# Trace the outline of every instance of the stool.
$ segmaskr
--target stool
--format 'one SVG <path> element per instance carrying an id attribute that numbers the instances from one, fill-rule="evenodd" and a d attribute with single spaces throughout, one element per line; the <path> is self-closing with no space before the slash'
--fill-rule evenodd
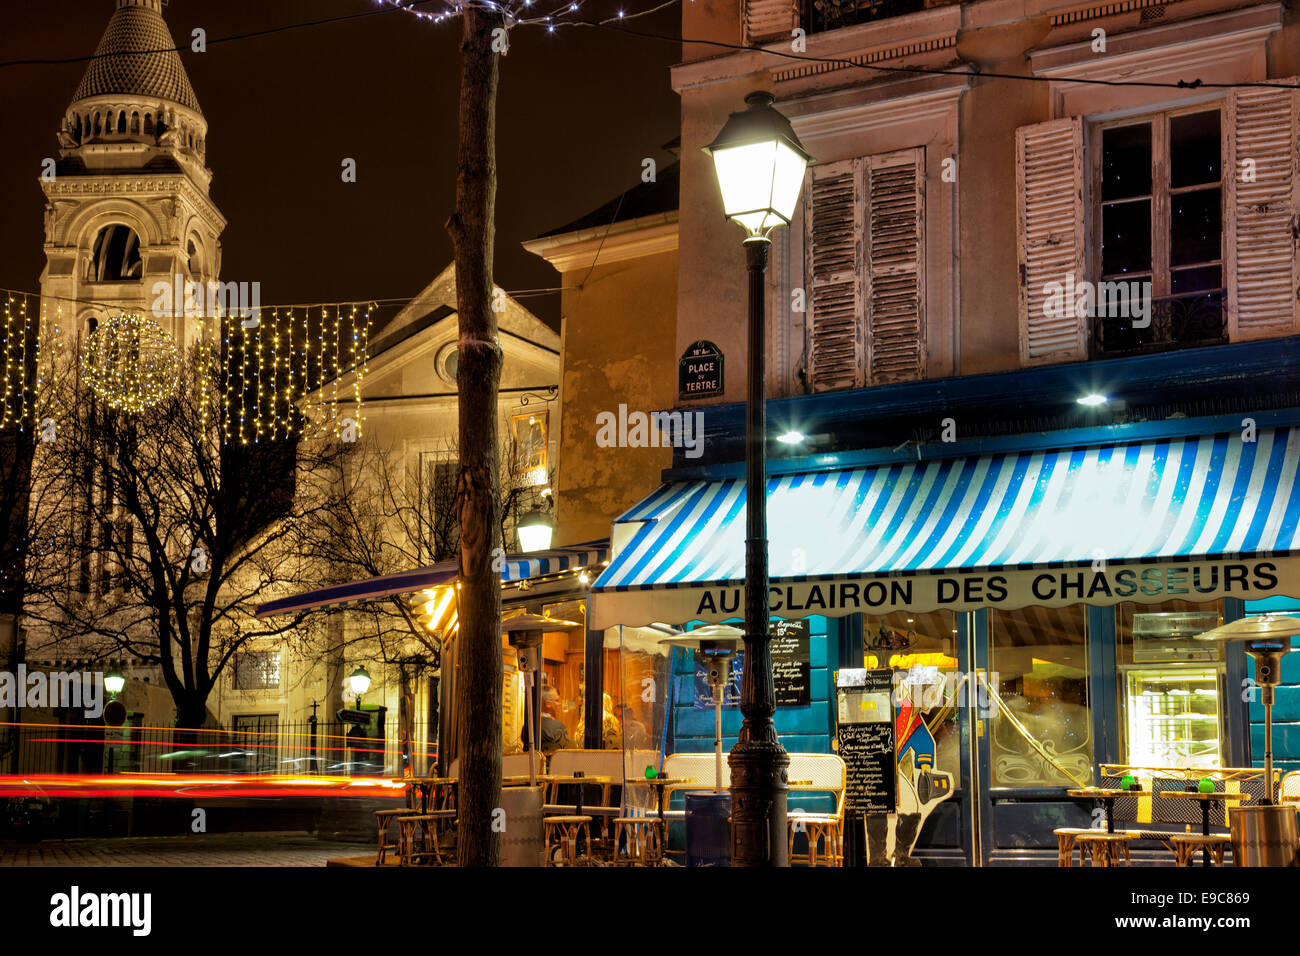
<path id="1" fill-rule="evenodd" d="M 1085 856 L 1091 857 L 1092 866 L 1106 867 L 1118 864 L 1122 853 L 1124 861 L 1131 865 L 1130 843 L 1138 834 L 1126 832 L 1111 833 L 1101 830 L 1076 833 L 1075 840 L 1080 850 L 1080 865 L 1083 865 Z"/>
<path id="2" fill-rule="evenodd" d="M 618 863 L 618 849 L 620 836 L 625 836 L 627 848 L 626 860 L 628 865 L 656 865 L 663 860 L 663 834 L 660 820 L 655 816 L 626 817 L 621 816 L 614 819 L 613 848 L 614 860 Z"/>
<path id="3" fill-rule="evenodd" d="M 387 834 L 389 826 L 393 819 L 405 815 L 410 815 L 418 813 L 416 809 L 409 808 L 374 810 L 377 819 L 378 839 L 378 852 L 376 866 L 382 866 L 385 862 L 387 849 L 399 849 L 398 844 L 387 842 Z"/>
<path id="4" fill-rule="evenodd" d="M 396 817 L 399 827 L 399 865 L 413 865 L 430 858 L 439 865 L 443 863 L 439 850 L 436 834 L 436 821 L 455 818 L 455 811 L 436 811 L 425 814 L 415 813 Z M 418 851 L 414 848 L 416 826 L 422 831 L 424 848 Z"/>
<path id="5" fill-rule="evenodd" d="M 843 865 L 842 848 L 840 843 L 841 821 L 839 815 L 796 812 L 788 815 L 788 863 L 803 863 L 811 867 L 822 865 L 836 867 Z M 796 854 L 794 848 L 795 834 L 802 831 L 807 837 L 808 853 Z M 819 854 L 819 846 L 823 849 Z"/>
<path id="6" fill-rule="evenodd" d="M 589 827 L 593 817 L 586 815 L 563 815 L 544 818 L 545 850 L 548 864 L 555 865 L 552 849 L 559 850 L 561 855 L 561 862 L 567 865 L 575 865 L 578 859 L 577 848 L 579 836 L 585 838 L 589 854 L 591 848 Z"/>
<path id="7" fill-rule="evenodd" d="M 1186 833 L 1170 835 L 1169 841 L 1175 856 L 1175 865 L 1181 867 L 1191 866 L 1197 851 L 1201 850 L 1211 856 L 1214 866 L 1222 866 L 1225 849 L 1230 845 L 1230 837 L 1226 834 L 1199 834 Z"/>
<path id="8" fill-rule="evenodd" d="M 1058 866 L 1067 868 L 1072 867 L 1075 841 L 1078 835 L 1094 831 L 1086 828 L 1058 828 L 1053 831 L 1057 838 L 1058 846 Z M 1080 866 L 1083 862 L 1083 852 L 1081 848 Z"/>

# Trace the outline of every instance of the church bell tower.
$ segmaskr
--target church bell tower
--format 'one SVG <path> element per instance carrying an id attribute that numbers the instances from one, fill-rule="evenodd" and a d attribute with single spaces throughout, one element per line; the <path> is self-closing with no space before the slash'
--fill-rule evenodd
<path id="1" fill-rule="evenodd" d="M 58 129 L 58 159 L 40 181 L 46 197 L 44 234 L 46 262 L 40 281 L 44 300 L 63 299 L 64 331 L 81 335 L 117 311 L 138 311 L 153 318 L 183 350 L 199 337 L 200 322 L 157 309 L 160 284 L 208 283 L 219 278 L 221 254 L 219 238 L 226 222 L 208 194 L 212 175 L 205 162 L 207 124 L 162 13 L 162 0 L 116 0 L 116 8 Z"/>

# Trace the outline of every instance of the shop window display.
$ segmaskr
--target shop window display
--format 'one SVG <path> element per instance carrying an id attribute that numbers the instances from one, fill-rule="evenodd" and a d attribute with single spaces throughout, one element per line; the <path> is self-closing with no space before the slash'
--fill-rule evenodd
<path id="1" fill-rule="evenodd" d="M 958 669 L 956 616 L 951 612 L 941 611 L 927 613 L 897 612 L 883 616 L 864 616 L 863 635 L 864 667 L 893 669 L 893 703 L 898 724 L 900 773 L 908 778 L 937 769 L 952 775 L 954 786 L 960 786 L 960 739 L 958 730 L 959 712 L 973 691 L 962 682 Z"/>
<path id="2" fill-rule="evenodd" d="M 1213 769 L 1223 766 L 1222 685 L 1224 670 L 1222 644 L 1197 641 L 1194 637 L 1223 623 L 1219 602 L 1205 604 L 1177 601 L 1156 605 L 1122 604 L 1116 609 L 1117 653 L 1121 715 L 1126 762 L 1138 766 Z"/>
<path id="3" fill-rule="evenodd" d="M 1093 751 L 1088 684 L 1087 606 L 1081 604 L 1060 608 L 1029 607 L 1013 611 L 990 611 L 989 657 L 990 685 L 994 689 L 990 727 L 991 778 L 993 787 L 1080 786 L 1092 783 Z"/>

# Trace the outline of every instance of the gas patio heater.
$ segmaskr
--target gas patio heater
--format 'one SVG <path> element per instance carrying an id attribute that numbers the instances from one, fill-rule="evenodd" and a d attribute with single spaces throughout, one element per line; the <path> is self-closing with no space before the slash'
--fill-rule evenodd
<path id="1" fill-rule="evenodd" d="M 536 787 L 536 755 L 540 741 L 540 721 L 534 709 L 533 701 L 540 688 L 535 686 L 540 663 L 537 652 L 544 632 L 573 630 L 585 626 L 580 623 L 531 614 L 525 614 L 503 620 L 502 627 L 507 632 L 509 644 L 518 652 L 520 671 L 524 674 L 525 696 L 525 710 L 528 720 L 530 744 L 529 755 L 530 787 Z"/>
<path id="2" fill-rule="evenodd" d="M 1265 799 L 1261 805 L 1230 807 L 1229 817 L 1234 859 L 1237 866 L 1300 866 L 1300 835 L 1295 807 L 1277 804 L 1273 778 L 1272 710 L 1279 681 L 1282 657 L 1291 651 L 1291 639 L 1300 634 L 1300 618 L 1275 614 L 1263 614 L 1243 618 L 1196 636 L 1198 640 L 1228 643 L 1240 641 L 1245 643 L 1245 650 L 1255 663 L 1255 681 L 1261 687 L 1265 721 Z"/>
<path id="3" fill-rule="evenodd" d="M 715 792 L 722 792 L 722 743 L 721 716 L 725 688 L 728 682 L 733 658 L 743 642 L 744 631 L 728 625 L 709 625 L 689 632 L 660 639 L 659 644 L 693 649 L 696 653 L 696 659 L 705 669 L 707 681 L 712 690 L 715 714 Z"/>

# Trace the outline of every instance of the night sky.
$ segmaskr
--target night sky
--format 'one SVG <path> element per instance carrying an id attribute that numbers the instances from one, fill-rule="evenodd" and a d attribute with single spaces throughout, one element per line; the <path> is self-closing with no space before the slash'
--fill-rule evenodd
<path id="1" fill-rule="evenodd" d="M 222 280 L 262 282 L 262 304 L 413 297 L 452 260 L 452 247 L 443 225 L 454 205 L 459 21 L 431 24 L 399 12 L 213 45 L 204 53 L 180 54 L 209 125 L 206 162 L 213 171 L 212 197 L 229 222 L 222 240 Z M 502 62 L 498 115 L 497 282 L 508 291 L 557 286 L 559 277 L 544 261 L 520 249 L 520 242 L 572 220 L 639 182 L 642 158 L 670 159 L 661 148 L 679 129 L 679 98 L 670 88 L 667 68 L 679 59 L 679 44 L 618 35 L 605 29 L 519 27 L 511 32 L 511 49 Z M 6 146 L 0 157 L 0 287 L 37 292 L 43 262 L 43 197 L 38 180 L 43 158 L 57 156 L 56 129 L 87 66 L 81 63 L 0 67 L 0 113 Z M 92 55 L 115 7 L 115 0 L 4 0 L 0 61 Z M 205 28 L 209 40 L 286 24 L 377 9 L 369 0 L 174 0 L 163 11 L 177 45 L 188 44 L 194 27 Z M 681 7 L 674 6 L 635 21 L 638 31 L 679 36 Z M 558 329 L 559 295 L 524 297 L 525 305 Z M 616 0 L 588 0 L 583 16 L 601 20 L 619 6 Z M 341 182 L 343 158 L 357 160 L 357 183 Z M 656 0 L 626 0 L 627 11 L 650 9 Z"/>

